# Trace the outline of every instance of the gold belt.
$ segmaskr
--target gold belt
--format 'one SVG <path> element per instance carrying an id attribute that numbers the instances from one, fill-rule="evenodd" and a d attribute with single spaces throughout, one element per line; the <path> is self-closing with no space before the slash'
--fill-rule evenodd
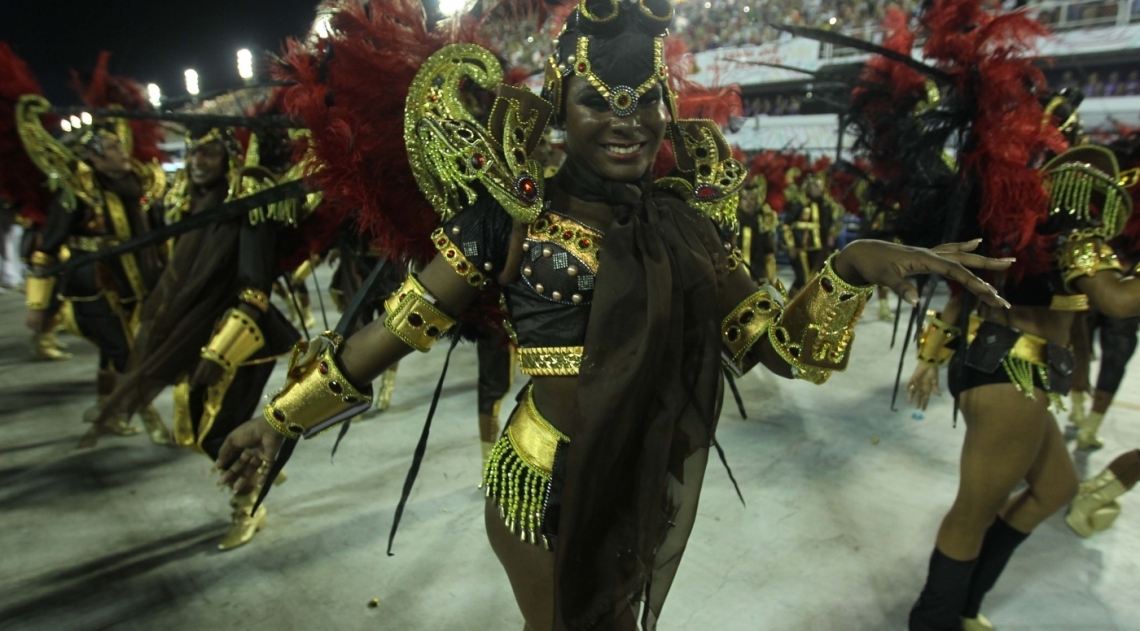
<path id="1" fill-rule="evenodd" d="M 566 346 L 562 347 L 536 347 L 519 349 L 520 370 L 523 374 L 531 376 L 575 376 L 579 374 L 584 347 L 580 346 Z"/>
<path id="2" fill-rule="evenodd" d="M 543 520 L 558 446 L 563 443 L 569 444 L 569 439 L 552 425 L 538 412 L 533 400 L 533 389 L 526 392 L 524 403 L 518 407 L 510 419 L 506 430 L 493 447 L 485 468 L 482 486 L 487 497 L 493 497 L 500 510 L 500 516 L 512 533 L 518 534 L 522 540 L 551 547 L 543 532 Z"/>
<path id="3" fill-rule="evenodd" d="M 1031 334 L 1023 332 L 1009 352 L 1007 356 L 1043 366 L 1048 366 L 1046 349 L 1049 342 L 1044 338 Z M 972 343 L 976 336 L 977 331 L 984 319 L 976 315 L 971 315 L 967 339 L 967 344 Z"/>

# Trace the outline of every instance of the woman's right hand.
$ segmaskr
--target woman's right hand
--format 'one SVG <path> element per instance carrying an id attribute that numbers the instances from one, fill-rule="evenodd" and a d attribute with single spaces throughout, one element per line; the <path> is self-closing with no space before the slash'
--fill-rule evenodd
<path id="1" fill-rule="evenodd" d="M 220 450 L 214 468 L 222 473 L 218 485 L 228 485 L 238 494 L 247 493 L 257 488 L 265 481 L 266 473 L 273 464 L 284 440 L 285 436 L 273 428 L 262 418 L 255 418 L 239 426 L 229 434 Z"/>
<path id="2" fill-rule="evenodd" d="M 939 385 L 939 366 L 920 362 L 907 385 L 907 399 L 909 403 L 913 403 L 921 410 L 926 410 L 932 393 L 937 396 L 941 396 L 941 391 Z"/>

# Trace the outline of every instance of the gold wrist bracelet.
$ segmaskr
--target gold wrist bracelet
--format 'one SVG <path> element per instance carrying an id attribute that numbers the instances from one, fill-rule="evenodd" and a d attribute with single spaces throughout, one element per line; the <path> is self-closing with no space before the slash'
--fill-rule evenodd
<path id="1" fill-rule="evenodd" d="M 929 323 L 919 338 L 917 360 L 928 365 L 940 366 L 947 364 L 954 354 L 955 350 L 945 346 L 950 342 L 960 337 L 961 332 L 959 328 L 949 325 L 940 319 L 940 314 L 931 310 L 927 314 Z"/>
<path id="2" fill-rule="evenodd" d="M 342 339 L 337 333 L 327 332 L 310 341 L 300 341 L 295 345 L 287 372 L 286 385 L 274 395 L 263 411 L 265 420 L 277 431 L 290 438 L 304 437 L 309 438 L 368 409 L 372 402 L 371 386 L 365 391 L 358 390 L 343 373 L 336 359 Z"/>
<path id="3" fill-rule="evenodd" d="M 25 281 L 26 303 L 26 307 L 30 310 L 43 310 L 48 308 L 54 295 L 55 277 L 39 277 L 32 275 L 28 275 Z"/>
<path id="4" fill-rule="evenodd" d="M 41 267 L 47 267 L 55 264 L 58 260 L 53 256 L 41 251 L 34 251 L 28 258 L 28 264 L 32 266 Z"/>
<path id="5" fill-rule="evenodd" d="M 250 316 L 238 309 L 229 309 L 221 327 L 213 336 L 207 346 L 202 349 L 201 357 L 216 362 L 228 372 L 234 372 L 247 359 L 265 345 L 265 339 L 257 324 Z"/>
<path id="6" fill-rule="evenodd" d="M 723 346 L 730 357 L 730 361 L 740 372 L 744 372 L 743 358 L 746 354 L 767 331 L 772 322 L 778 318 L 784 306 L 784 299 L 772 285 L 764 285 L 756 292 L 745 299 L 723 319 L 720 327 Z"/>
<path id="7" fill-rule="evenodd" d="M 238 297 L 240 301 L 252 305 L 264 313 L 268 311 L 269 303 L 269 297 L 266 292 L 251 288 L 246 288 L 240 292 Z"/>
<path id="8" fill-rule="evenodd" d="M 832 262 L 838 253 L 830 256 L 823 268 L 785 308 L 779 319 L 769 327 L 769 335 L 773 348 L 792 368 L 794 377 L 820 384 L 826 381 L 832 371 L 845 369 L 849 360 L 849 350 L 854 338 L 854 327 L 868 299 L 874 291 L 874 286 L 857 287 L 846 282 L 835 273 Z"/>
<path id="9" fill-rule="evenodd" d="M 384 324 L 386 328 L 410 346 L 421 352 L 427 352 L 440 338 L 446 332 L 455 325 L 456 321 L 441 311 L 428 300 L 431 296 L 413 275 L 409 275 L 400 289 L 385 302 L 388 315 Z"/>

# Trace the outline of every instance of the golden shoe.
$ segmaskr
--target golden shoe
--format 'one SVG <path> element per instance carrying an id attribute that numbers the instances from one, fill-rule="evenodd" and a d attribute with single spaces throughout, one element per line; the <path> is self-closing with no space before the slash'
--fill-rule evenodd
<path id="1" fill-rule="evenodd" d="M 1069 415 L 1069 422 L 1079 429 L 1087 422 L 1087 418 L 1085 408 L 1085 393 L 1075 389 L 1070 392 L 1070 396 L 1072 408 Z"/>
<path id="2" fill-rule="evenodd" d="M 1077 448 L 1083 450 L 1098 449 L 1104 446 L 1104 441 L 1096 434 L 1104 419 L 1104 413 L 1090 412 L 1084 419 L 1083 423 L 1078 423 Z M 1070 419 L 1076 422 L 1071 416 Z"/>
<path id="3" fill-rule="evenodd" d="M 389 408 L 394 391 L 397 369 L 395 366 L 388 369 L 382 374 L 380 387 L 376 399 L 375 408 L 381 411 L 385 411 Z"/>
<path id="4" fill-rule="evenodd" d="M 979 613 L 977 617 L 972 619 L 964 618 L 961 619 L 962 625 L 962 631 L 994 631 L 995 627 L 985 616 Z"/>
<path id="5" fill-rule="evenodd" d="M 140 414 L 141 419 L 150 439 L 155 445 L 168 446 L 173 444 L 173 438 L 171 433 L 163 421 L 160 415 L 153 405 L 149 405 L 144 408 Z"/>
<path id="6" fill-rule="evenodd" d="M 32 335 L 32 347 L 30 355 L 30 359 L 37 361 L 59 361 L 71 359 L 73 355 L 62 350 L 53 333 L 38 333 Z"/>
<path id="7" fill-rule="evenodd" d="M 233 511 L 231 516 L 232 524 L 229 531 L 218 545 L 218 549 L 222 551 L 230 550 L 246 544 L 254 537 L 256 533 L 265 527 L 267 518 L 267 508 L 262 504 L 251 516 L 250 511 L 257 498 L 260 489 L 256 489 L 248 493 L 233 496 L 230 501 Z"/>
<path id="8" fill-rule="evenodd" d="M 889 301 L 887 298 L 879 298 L 879 311 L 878 315 L 880 320 L 889 321 L 894 319 L 894 315 L 891 309 Z"/>
<path id="9" fill-rule="evenodd" d="M 1112 524 L 1120 511 L 1120 505 L 1114 500 L 1128 491 L 1123 484 L 1118 480 L 1110 469 L 1106 469 L 1093 478 L 1081 483 L 1077 496 L 1072 502 L 1065 520 L 1069 527 L 1080 536 L 1086 538 L 1097 532 L 1107 530 Z"/>

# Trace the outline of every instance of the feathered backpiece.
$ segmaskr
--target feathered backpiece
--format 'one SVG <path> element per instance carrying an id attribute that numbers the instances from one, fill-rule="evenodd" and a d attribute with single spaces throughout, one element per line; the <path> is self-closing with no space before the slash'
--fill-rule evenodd
<path id="1" fill-rule="evenodd" d="M 782 213 L 787 202 L 785 195 L 785 190 L 788 184 L 787 173 L 791 166 L 791 158 L 790 154 L 771 150 L 754 155 L 750 163 L 750 176 L 761 177 L 767 182 L 765 203 L 777 213 Z"/>
<path id="2" fill-rule="evenodd" d="M 72 86 L 88 107 L 102 109 L 118 108 L 130 112 L 152 111 L 152 107 L 148 100 L 144 87 L 132 79 L 110 74 L 109 65 L 111 53 L 105 51 L 100 53 L 95 67 L 86 84 L 77 72 L 72 71 Z M 146 164 L 154 160 L 161 162 L 168 161 L 168 157 L 158 148 L 164 134 L 159 121 L 118 119 L 114 121 L 117 133 L 125 147 L 129 147 L 132 157 Z"/>
<path id="3" fill-rule="evenodd" d="M 46 185 L 46 178 L 31 160 L 21 141 L 17 128 L 16 117 L 17 105 L 22 95 L 31 94 L 42 96 L 42 89 L 27 64 L 15 54 L 8 44 L 0 41 L 0 197 L 16 206 L 21 215 L 34 225 L 42 225 L 46 218 L 46 212 L 52 201 L 52 196 Z M 58 117 L 46 113 L 41 121 L 49 128 L 59 125 Z"/>
<path id="4" fill-rule="evenodd" d="M 1047 251 L 1053 239 L 1039 231 L 1048 218 L 1048 203 L 1041 172 L 1035 168 L 1046 154 L 1061 152 L 1067 147 L 1056 122 L 1048 117 L 1039 97 L 1045 92 L 1044 75 L 1031 63 L 1037 40 L 1049 31 L 1023 12 L 996 14 L 983 9 L 981 0 L 933 0 L 920 18 L 928 38 L 922 48 L 928 67 L 899 58 L 909 54 L 916 36 L 906 28 L 905 15 L 889 12 L 884 54 L 867 64 L 860 86 L 853 92 L 851 119 L 859 129 L 859 146 L 868 153 L 885 202 L 902 204 L 904 215 L 923 214 L 919 226 L 927 241 L 961 240 L 978 234 L 986 239 L 990 255 L 1019 257 L 1014 274 L 1047 269 L 1052 264 Z M 935 239 L 930 226 L 949 228 Z M 956 159 L 944 154 L 950 144 L 957 152 Z M 964 208 L 977 211 L 958 219 Z"/>
<path id="5" fill-rule="evenodd" d="M 374 0 L 364 7 L 359 0 L 338 0 L 329 7 L 332 12 L 330 37 L 313 44 L 288 41 L 281 63 L 274 71 L 276 79 L 295 83 L 284 91 L 284 108 L 312 131 L 308 146 L 298 150 L 312 150 L 314 157 L 305 174 L 313 188 L 322 190 L 326 202 L 358 211 L 362 233 L 396 258 L 430 259 L 436 251 L 428 237 L 440 219 L 420 191 L 409 163 L 404 134 L 405 103 L 416 74 L 432 54 L 450 44 L 475 41 L 474 25 L 463 24 L 454 29 L 429 30 L 419 0 Z"/>

